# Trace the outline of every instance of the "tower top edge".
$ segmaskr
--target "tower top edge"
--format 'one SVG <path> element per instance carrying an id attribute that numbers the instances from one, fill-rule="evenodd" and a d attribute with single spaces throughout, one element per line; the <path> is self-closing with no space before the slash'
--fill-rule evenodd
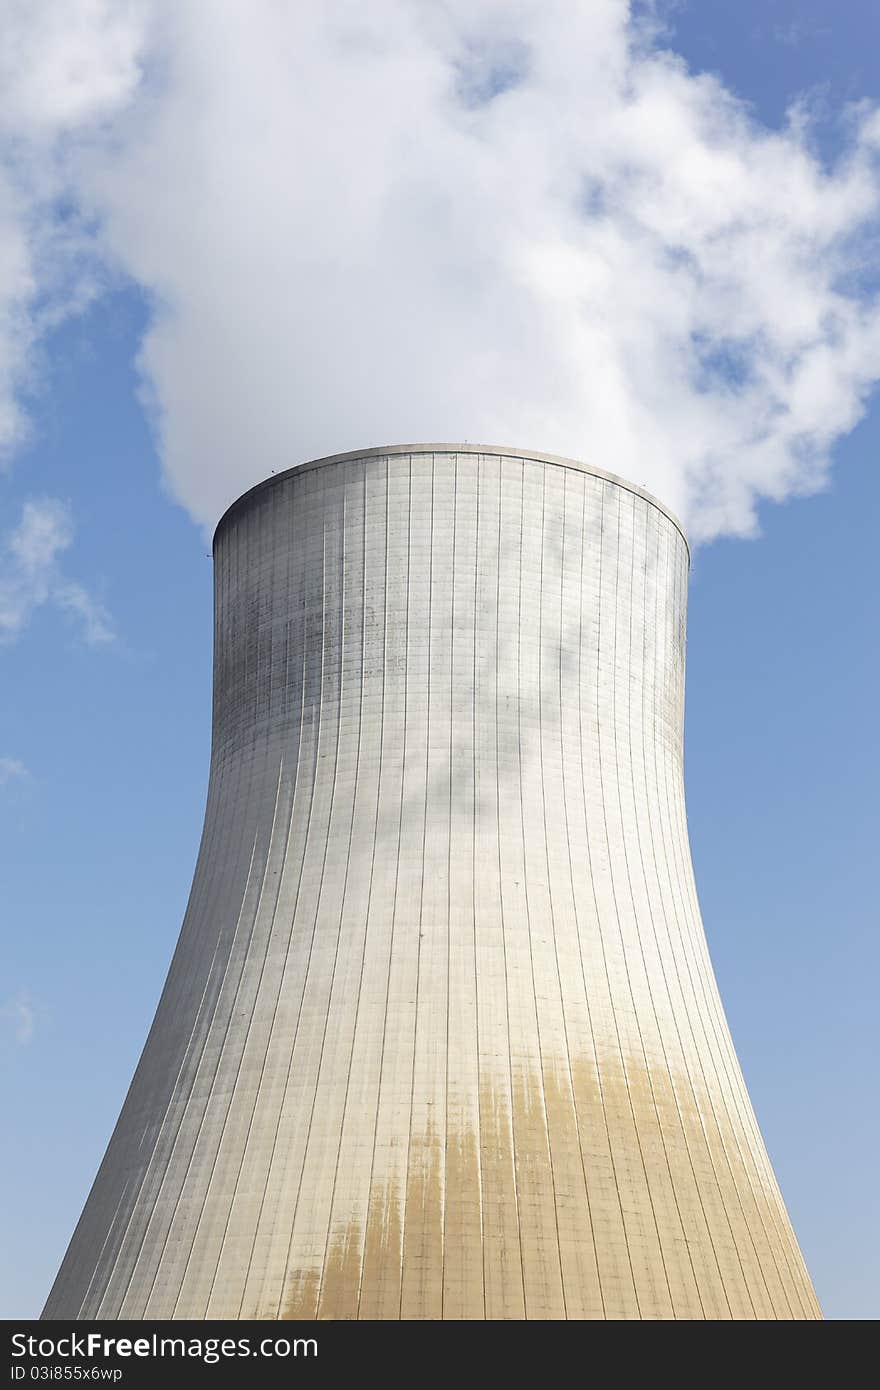
<path id="1" fill-rule="evenodd" d="M 634 494 L 652 506 L 668 519 L 681 536 L 690 560 L 690 548 L 685 528 L 679 518 L 655 496 L 640 486 L 616 474 L 583 461 L 540 451 L 495 445 L 447 442 L 439 443 L 398 444 L 365 448 L 321 457 L 303 462 L 263 479 L 245 491 L 228 506 L 219 519 L 214 530 L 212 544 L 216 544 L 220 531 L 237 512 L 261 493 L 294 476 L 333 464 L 402 455 L 440 454 L 445 455 L 464 454 L 496 457 L 544 463 L 585 473 Z"/>

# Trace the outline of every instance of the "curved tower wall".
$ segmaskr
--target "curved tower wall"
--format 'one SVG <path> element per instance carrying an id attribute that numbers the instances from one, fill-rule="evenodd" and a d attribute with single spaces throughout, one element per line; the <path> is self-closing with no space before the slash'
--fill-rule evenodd
<path id="1" fill-rule="evenodd" d="M 681 776 L 688 547 L 674 519 L 642 491 L 573 461 L 460 446 L 380 449 L 305 465 L 256 487 L 231 508 L 217 530 L 213 749 L 205 826 L 189 906 L 159 1008 L 115 1132 L 43 1314 L 46 1318 L 816 1318 L 820 1313 L 749 1103 L 710 964 L 694 887 Z"/>

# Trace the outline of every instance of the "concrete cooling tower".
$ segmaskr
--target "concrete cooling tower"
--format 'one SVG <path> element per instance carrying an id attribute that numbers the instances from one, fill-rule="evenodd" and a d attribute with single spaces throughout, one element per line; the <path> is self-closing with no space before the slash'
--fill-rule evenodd
<path id="1" fill-rule="evenodd" d="M 594 467 L 555 457 L 465 444 L 372 449 L 310 462 L 252 488 L 221 519 L 214 541 L 216 594 L 213 744 L 205 825 L 189 906 L 153 1025 L 105 1157 L 45 1308 L 46 1319 L 814 1319 L 822 1316 L 755 1121 L 717 991 L 694 888 L 681 772 L 688 547 L 677 521 L 645 492 Z"/>

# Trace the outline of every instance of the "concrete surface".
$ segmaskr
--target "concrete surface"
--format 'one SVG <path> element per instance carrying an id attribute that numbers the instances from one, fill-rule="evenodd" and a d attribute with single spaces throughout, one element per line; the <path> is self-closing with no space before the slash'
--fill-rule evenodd
<path id="1" fill-rule="evenodd" d="M 231 508 L 217 530 L 214 741 L 204 834 L 182 933 L 148 1041 L 109 1147 L 43 1315 L 51 1318 L 810 1319 L 821 1316 L 749 1103 L 709 961 L 692 875 L 681 774 L 688 549 L 674 518 L 639 489 L 579 463 L 475 447 L 437 445 L 372 451 L 309 464 L 260 485 Z"/>

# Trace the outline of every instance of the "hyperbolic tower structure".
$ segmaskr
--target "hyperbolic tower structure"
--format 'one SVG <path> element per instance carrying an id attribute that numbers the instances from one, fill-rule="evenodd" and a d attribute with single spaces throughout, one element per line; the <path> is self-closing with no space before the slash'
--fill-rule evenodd
<path id="1" fill-rule="evenodd" d="M 49 1318 L 612 1319 L 813 1319 L 821 1315 L 755 1121 L 717 991 L 697 904 L 685 819 L 682 764 L 687 545 L 677 521 L 646 492 L 594 467 L 552 456 L 465 445 L 378 448 L 314 461 L 262 482 L 232 505 L 215 532 L 214 727 L 206 818 L 190 902 L 155 1020 L 108 1149 L 43 1313 Z"/>

